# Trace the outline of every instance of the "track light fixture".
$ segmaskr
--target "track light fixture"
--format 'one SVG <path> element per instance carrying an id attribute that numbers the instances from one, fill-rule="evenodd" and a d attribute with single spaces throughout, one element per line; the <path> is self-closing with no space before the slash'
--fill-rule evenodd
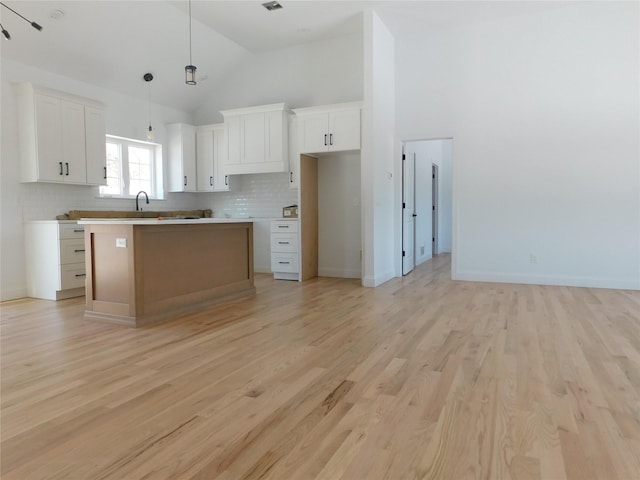
<path id="1" fill-rule="evenodd" d="M 186 84 L 191 85 L 196 85 L 196 78 L 195 76 L 196 72 L 196 68 L 193 64 L 192 59 L 192 35 L 191 31 L 192 27 L 191 12 L 191 0 L 189 0 L 189 65 L 185 66 L 185 80 Z"/>
<path id="2" fill-rule="evenodd" d="M 10 7 L 4 3 L 0 1 L 0 5 L 1 5 L 9 10 L 24 20 L 28 23 L 34 28 L 41 32 L 42 26 L 35 22 L 28 19 Z M 2 34 L 6 40 L 10 40 L 11 36 L 7 30 L 0 24 Z"/>

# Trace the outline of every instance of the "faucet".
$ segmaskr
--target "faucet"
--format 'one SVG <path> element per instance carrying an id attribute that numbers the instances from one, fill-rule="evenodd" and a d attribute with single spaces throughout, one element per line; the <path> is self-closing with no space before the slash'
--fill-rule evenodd
<path id="1" fill-rule="evenodd" d="M 139 196 L 143 193 L 146 198 L 146 204 L 149 204 L 149 198 L 146 192 L 144 191 L 140 191 L 136 196 L 136 211 L 142 210 L 143 209 L 139 208 L 138 199 L 139 201 Z"/>

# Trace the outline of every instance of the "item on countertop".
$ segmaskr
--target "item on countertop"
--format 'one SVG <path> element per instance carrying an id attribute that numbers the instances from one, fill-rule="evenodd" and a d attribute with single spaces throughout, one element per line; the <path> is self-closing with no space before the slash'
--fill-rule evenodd
<path id="1" fill-rule="evenodd" d="M 294 204 L 294 205 L 289 206 L 283 208 L 283 218 L 298 218 L 298 206 Z"/>

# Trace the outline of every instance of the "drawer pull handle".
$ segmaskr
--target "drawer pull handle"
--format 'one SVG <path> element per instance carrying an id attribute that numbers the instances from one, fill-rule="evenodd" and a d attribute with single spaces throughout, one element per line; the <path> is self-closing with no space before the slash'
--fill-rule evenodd
<path id="1" fill-rule="evenodd" d="M 277 263 L 284 265 L 288 265 L 291 263 L 288 261 L 280 261 Z"/>
<path id="2" fill-rule="evenodd" d="M 86 273 L 82 274 L 75 274 L 75 277 L 86 277 Z"/>
<path id="3" fill-rule="evenodd" d="M 290 227 L 287 225 L 278 225 L 278 228 L 288 229 Z"/>
<path id="4" fill-rule="evenodd" d="M 85 251 L 85 249 L 74 249 L 74 253 L 86 252 Z"/>
<path id="5" fill-rule="evenodd" d="M 290 243 L 291 242 L 282 241 L 278 241 L 278 244 L 281 245 L 289 245 Z"/>

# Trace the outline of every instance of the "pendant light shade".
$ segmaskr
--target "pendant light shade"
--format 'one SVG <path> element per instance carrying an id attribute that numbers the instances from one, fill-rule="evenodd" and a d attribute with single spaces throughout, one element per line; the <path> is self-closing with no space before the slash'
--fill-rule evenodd
<path id="1" fill-rule="evenodd" d="M 193 65 L 188 65 L 186 66 L 185 67 L 185 80 L 186 84 L 191 85 L 196 85 L 196 81 L 195 77 L 196 71 L 196 67 Z"/>
<path id="2" fill-rule="evenodd" d="M 193 64 L 192 59 L 192 36 L 191 6 L 191 0 L 189 0 L 189 65 L 185 66 L 185 83 L 188 85 L 196 85 L 196 78 L 195 76 L 196 72 L 196 68 Z"/>

